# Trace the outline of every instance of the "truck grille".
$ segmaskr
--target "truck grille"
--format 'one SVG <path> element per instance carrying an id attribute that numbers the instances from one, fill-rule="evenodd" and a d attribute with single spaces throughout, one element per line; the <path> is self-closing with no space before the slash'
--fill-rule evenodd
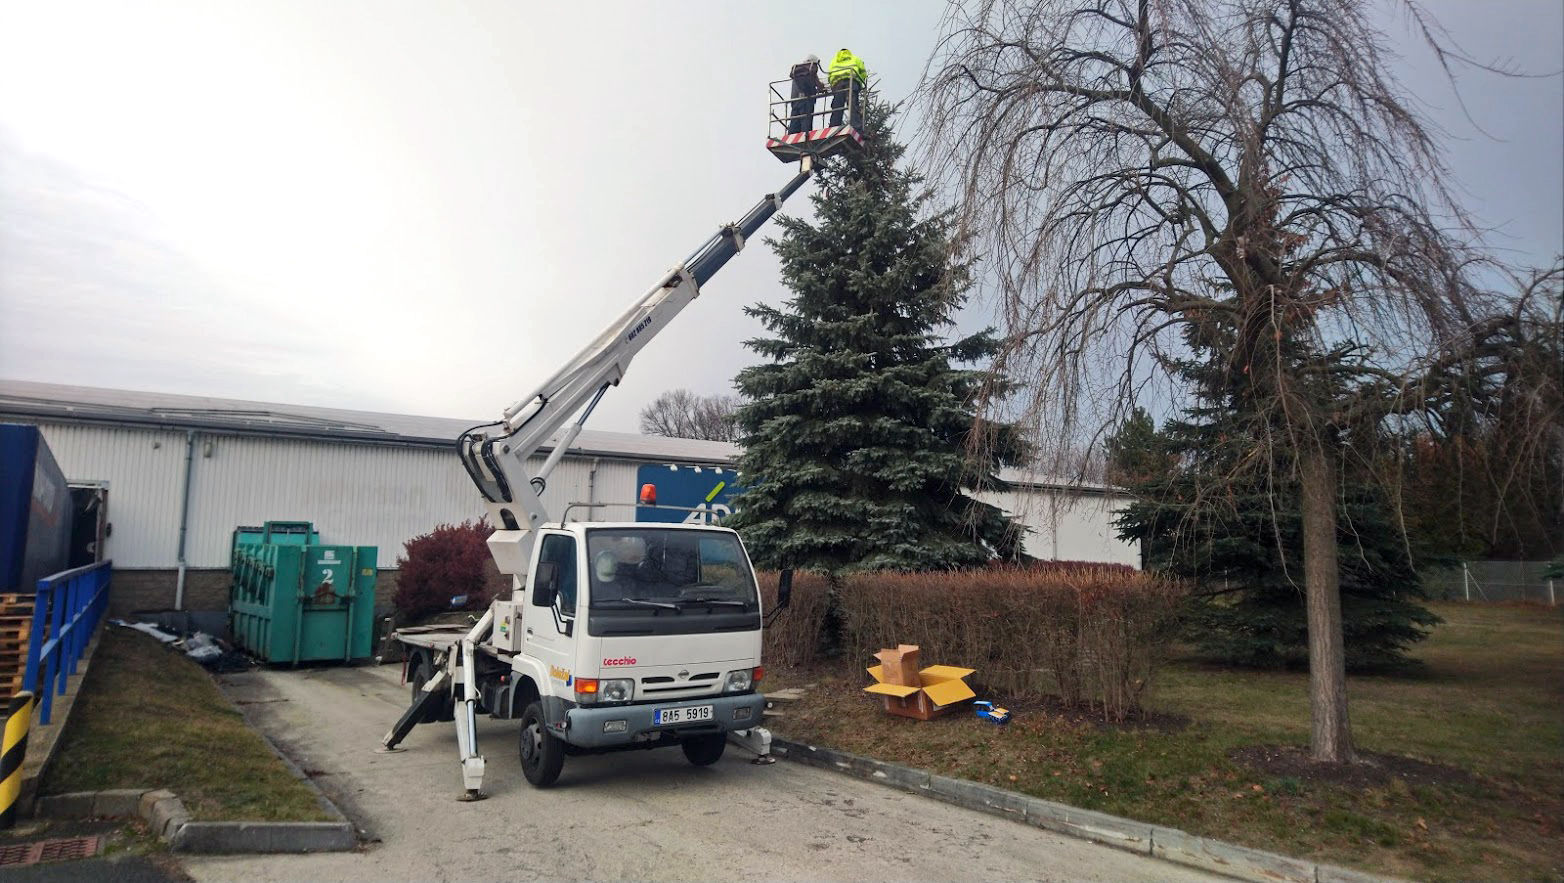
<path id="1" fill-rule="evenodd" d="M 720 674 L 716 672 L 693 674 L 683 681 L 670 676 L 647 676 L 640 679 L 641 694 L 648 697 L 657 696 L 675 697 L 682 696 L 697 696 L 711 693 L 717 688 L 715 682 Z"/>
<path id="2" fill-rule="evenodd" d="M 676 683 L 676 678 L 669 676 L 648 676 L 641 679 L 642 685 L 672 683 Z M 701 681 L 714 680 L 718 677 L 718 673 L 713 672 L 692 675 L 686 680 L 691 683 Z"/>

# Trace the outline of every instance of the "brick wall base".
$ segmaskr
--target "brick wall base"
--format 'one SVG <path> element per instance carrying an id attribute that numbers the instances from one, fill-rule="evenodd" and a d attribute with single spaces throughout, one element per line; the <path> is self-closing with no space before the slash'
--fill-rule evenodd
<path id="1" fill-rule="evenodd" d="M 109 602 L 109 615 L 113 617 L 130 617 L 134 614 L 174 610 L 177 581 L 177 569 L 115 569 Z M 227 613 L 231 578 L 228 569 L 187 569 L 183 610 L 194 613 Z M 376 579 L 375 606 L 377 619 L 390 615 L 397 588 L 398 569 L 380 568 Z M 486 583 L 491 597 L 509 597 L 511 579 L 499 573 L 491 559 L 487 564 Z"/>
<path id="2" fill-rule="evenodd" d="M 176 569 L 151 569 L 143 570 L 115 569 L 109 601 L 109 616 L 122 617 L 139 612 L 167 611 L 174 609 L 178 573 Z M 198 612 L 227 611 L 231 579 L 228 569 L 187 569 L 183 610 Z M 397 573 L 396 569 L 379 569 L 376 580 L 376 611 L 389 608 L 395 593 Z"/>
<path id="3" fill-rule="evenodd" d="M 129 570 L 116 569 L 113 574 L 109 603 L 109 615 L 123 616 L 142 611 L 161 611 L 174 609 L 177 581 L 177 569 Z M 183 609 L 195 611 L 227 610 L 230 578 L 228 569 L 187 569 Z"/>

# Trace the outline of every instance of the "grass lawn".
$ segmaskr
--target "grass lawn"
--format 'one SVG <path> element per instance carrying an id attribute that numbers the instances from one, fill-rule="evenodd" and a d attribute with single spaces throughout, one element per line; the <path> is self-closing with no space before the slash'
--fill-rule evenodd
<path id="1" fill-rule="evenodd" d="M 196 820 L 306 821 L 331 820 L 318 805 L 314 792 L 294 776 L 250 728 L 201 667 L 146 635 L 110 626 L 104 630 L 58 752 L 40 789 L 43 794 L 139 787 L 172 789 Z"/>
<path id="2" fill-rule="evenodd" d="M 1229 669 L 1180 660 L 1160 670 L 1147 704 L 1152 722 L 1113 728 L 1022 703 L 1009 726 L 997 727 L 964 712 L 926 723 L 888 716 L 861 689 L 868 676 L 842 669 L 774 672 L 767 689 L 817 683 L 772 723 L 782 736 L 898 762 L 1269 850 L 1389 874 L 1429 879 L 1564 879 L 1564 616 L 1544 608 L 1435 604 L 1433 609 L 1447 621 L 1413 652 L 1425 665 L 1411 675 L 1352 677 L 1348 700 L 1358 750 L 1422 760 L 1354 782 L 1333 783 L 1304 773 L 1264 772 L 1231 756 L 1245 746 L 1305 746 L 1309 736 L 1307 674 Z"/>

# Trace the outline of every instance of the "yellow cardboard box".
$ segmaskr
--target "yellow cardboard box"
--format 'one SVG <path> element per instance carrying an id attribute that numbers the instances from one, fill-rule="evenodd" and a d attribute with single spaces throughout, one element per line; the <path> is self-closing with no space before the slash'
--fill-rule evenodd
<path id="1" fill-rule="evenodd" d="M 884 649 L 875 655 L 881 664 L 866 669 L 876 682 L 864 691 L 882 697 L 887 713 L 925 721 L 951 710 L 959 704 L 975 697 L 975 693 L 963 679 L 974 673 L 974 669 L 936 664 L 917 670 L 918 646 L 902 644 L 894 649 Z"/>

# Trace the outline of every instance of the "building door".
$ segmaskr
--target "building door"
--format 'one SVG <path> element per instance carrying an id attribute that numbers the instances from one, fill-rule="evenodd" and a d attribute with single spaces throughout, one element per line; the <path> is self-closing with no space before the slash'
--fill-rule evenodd
<path id="1" fill-rule="evenodd" d="M 106 542 L 111 531 L 107 508 L 108 482 L 69 482 L 69 488 L 73 510 L 72 531 L 69 551 L 68 568 L 74 568 L 96 563 L 106 558 Z"/>
<path id="2" fill-rule="evenodd" d="M 573 642 L 574 621 L 579 590 L 577 538 L 568 533 L 543 531 L 539 539 L 536 560 L 527 589 L 527 604 L 521 613 L 525 651 L 548 667 L 556 695 L 568 692 L 565 687 L 573 684 L 574 647 Z M 552 605 L 538 605 L 536 596 L 538 564 L 552 563 L 556 568 L 558 591 L 557 597 Z"/>

